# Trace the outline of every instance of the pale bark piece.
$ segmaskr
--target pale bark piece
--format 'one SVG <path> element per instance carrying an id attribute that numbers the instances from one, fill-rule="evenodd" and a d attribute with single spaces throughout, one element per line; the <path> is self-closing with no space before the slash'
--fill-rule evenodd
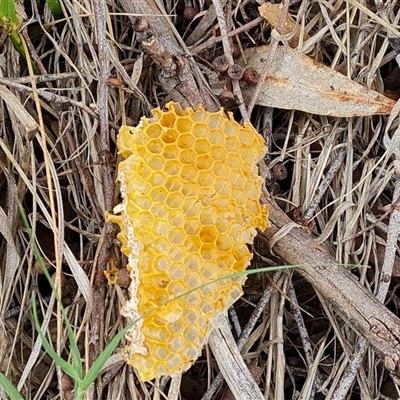
<path id="1" fill-rule="evenodd" d="M 365 87 L 305 55 L 289 47 L 279 46 L 276 53 L 256 104 L 269 107 L 302 111 L 315 114 L 339 117 L 352 117 L 379 114 L 390 114 L 395 102 L 381 94 Z M 239 62 L 244 68 L 253 67 L 261 74 L 271 46 L 261 46 L 245 50 L 244 57 Z M 243 83 L 242 89 L 246 104 L 250 101 L 254 91 L 254 87 Z"/>
<path id="2" fill-rule="evenodd" d="M 357 279 L 346 267 L 338 265 L 335 259 L 320 245 L 315 241 L 300 227 L 295 227 L 283 237 L 275 242 L 272 251 L 290 265 L 305 265 L 305 267 L 297 268 L 296 271 L 312 284 L 317 293 L 332 304 L 351 328 L 363 336 L 382 359 L 386 368 L 400 378 L 400 319 L 374 297 L 371 292 L 361 285 Z M 281 209 L 269 198 L 263 198 L 263 202 L 268 206 L 270 226 L 261 236 L 267 239 L 266 243 L 270 243 L 275 234 L 289 224 L 294 224 Z"/>

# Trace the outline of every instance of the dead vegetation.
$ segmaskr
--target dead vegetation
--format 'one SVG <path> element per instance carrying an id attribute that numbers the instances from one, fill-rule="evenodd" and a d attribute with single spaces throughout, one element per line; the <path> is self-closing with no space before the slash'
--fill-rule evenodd
<path id="1" fill-rule="evenodd" d="M 294 264 L 299 268 L 249 276 L 243 297 L 229 312 L 229 324 L 214 333 L 200 360 L 181 377 L 140 384 L 132 368 L 113 355 L 87 394 L 87 399 L 233 399 L 368 399 L 395 399 L 399 397 L 400 355 L 400 321 L 397 317 L 400 265 L 397 243 L 399 232 L 399 148 L 398 105 L 386 98 L 399 99 L 399 8 L 396 2 L 321 1 L 283 2 L 276 20 L 260 18 L 257 1 L 118 0 L 114 2 L 61 0 L 65 19 L 56 23 L 42 2 L 33 1 L 20 28 L 31 62 L 26 63 L 8 39 L 1 50 L 0 189 L 0 313 L 0 367 L 26 399 L 73 398 L 71 384 L 41 347 L 33 322 L 31 295 L 35 291 L 43 330 L 59 354 L 69 361 L 70 349 L 60 311 L 36 261 L 18 210 L 19 203 L 26 208 L 35 237 L 61 293 L 64 305 L 72 322 L 86 370 L 125 323 L 119 312 L 127 293 L 123 285 L 108 286 L 103 271 L 126 265 L 115 240 L 116 228 L 104 222 L 104 213 L 118 203 L 118 188 L 114 185 L 116 164 L 115 137 L 121 124 L 136 124 L 141 116 L 172 98 L 184 107 L 201 104 L 212 111 L 223 105 L 240 121 L 250 119 L 269 146 L 268 157 L 260 168 L 267 181 L 264 201 L 270 208 L 271 228 L 259 235 L 254 246 L 254 268 Z M 260 105 L 257 93 L 265 94 L 264 77 L 272 83 L 274 62 L 281 49 L 277 46 L 292 47 L 350 80 L 336 88 L 336 74 L 325 77 L 334 92 L 333 111 L 328 112 L 323 97 L 313 100 L 313 114 L 308 107 L 316 89 L 311 86 L 315 71 L 310 72 L 305 65 L 288 65 L 307 77 L 301 94 L 278 88 Z M 239 64 L 246 69 L 243 53 L 267 45 L 255 83 L 236 80 L 238 70 L 218 71 L 217 57 L 225 56 L 228 68 Z M 355 94 L 350 79 L 368 89 Z M 348 101 L 365 104 L 357 113 Z M 41 76 L 32 75 L 33 63 L 40 69 Z M 275 94 L 287 106 L 273 104 Z M 365 107 L 377 104 L 378 109 L 370 113 Z"/>

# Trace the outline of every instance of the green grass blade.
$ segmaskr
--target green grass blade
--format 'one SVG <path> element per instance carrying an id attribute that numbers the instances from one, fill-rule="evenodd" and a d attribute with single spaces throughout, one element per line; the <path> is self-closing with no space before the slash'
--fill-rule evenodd
<path id="1" fill-rule="evenodd" d="M 46 2 L 51 12 L 55 19 L 59 19 L 63 18 L 63 12 L 59 1 L 57 0 L 46 0 Z"/>
<path id="2" fill-rule="evenodd" d="M 15 1 L 13 0 L 0 0 L 0 15 L 1 23 L 3 26 L 8 23 L 11 28 L 11 29 L 15 28 L 18 22 L 18 17 L 16 13 Z"/>
<path id="3" fill-rule="evenodd" d="M 50 344 L 41 330 L 40 324 L 39 322 L 36 304 L 35 294 L 33 292 L 32 296 L 33 314 L 36 330 L 37 330 L 42 342 L 42 344 L 46 352 L 61 369 L 74 380 L 80 380 L 81 378 L 80 374 L 76 371 L 74 367 L 57 354 L 55 350 L 51 346 Z"/>
<path id="4" fill-rule="evenodd" d="M 10 398 L 12 400 L 24 400 L 24 399 L 13 385 L 9 379 L 2 373 L 0 371 L 0 385 L 5 391 Z"/>

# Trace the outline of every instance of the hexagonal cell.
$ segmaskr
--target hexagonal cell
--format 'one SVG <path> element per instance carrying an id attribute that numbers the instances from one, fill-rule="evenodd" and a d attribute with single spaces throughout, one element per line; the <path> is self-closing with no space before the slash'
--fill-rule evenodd
<path id="1" fill-rule="evenodd" d="M 165 360 L 167 357 L 169 353 L 164 344 L 164 346 L 159 345 L 161 346 L 154 346 L 152 350 L 152 356 L 156 359 L 161 360 Z"/>
<path id="2" fill-rule="evenodd" d="M 139 176 L 144 177 L 142 178 L 146 179 L 151 175 L 153 171 L 145 164 L 144 163 L 140 163 L 140 165 L 138 165 L 137 171 Z"/>
<path id="3" fill-rule="evenodd" d="M 258 175 L 258 170 L 257 166 L 254 162 L 254 159 L 251 163 L 247 161 L 243 161 L 242 166 L 242 171 L 247 178 L 252 178 L 255 176 L 253 175 Z"/>
<path id="4" fill-rule="evenodd" d="M 243 145 L 242 145 L 239 150 L 240 152 L 241 158 L 243 161 L 247 161 L 251 163 L 254 163 L 255 159 L 254 153 L 252 148 L 251 146 Z"/>
<path id="5" fill-rule="evenodd" d="M 213 306 L 211 302 L 207 300 L 204 300 L 201 305 L 200 309 L 202 313 L 206 315 L 206 314 L 211 313 L 214 311 Z"/>
<path id="6" fill-rule="evenodd" d="M 185 304 L 186 304 L 191 307 L 195 307 L 198 308 L 202 300 L 203 296 L 201 290 L 194 290 L 196 291 L 192 292 L 185 296 Z"/>
<path id="7" fill-rule="evenodd" d="M 223 253 L 218 257 L 217 262 L 218 265 L 221 270 L 225 268 L 230 268 L 233 266 L 236 261 L 235 257 L 230 253 Z"/>
<path id="8" fill-rule="evenodd" d="M 251 258 L 251 254 L 247 246 L 245 245 L 241 245 L 243 246 L 237 247 L 237 246 L 232 249 L 232 253 L 236 260 L 243 261 L 243 259 L 247 259 L 250 260 Z"/>
<path id="9" fill-rule="evenodd" d="M 260 205 L 259 201 L 251 199 L 248 199 L 246 202 L 246 208 L 251 214 L 255 215 L 259 214 L 261 208 Z"/>
<path id="10" fill-rule="evenodd" d="M 179 229 L 173 229 L 169 232 L 168 237 L 168 239 L 170 243 L 174 244 L 174 245 L 183 243 L 186 236 L 186 234 L 183 230 Z"/>
<path id="11" fill-rule="evenodd" d="M 154 203 L 161 203 L 165 202 L 166 198 L 167 198 L 168 192 L 164 187 L 156 187 L 151 191 L 149 195 L 151 199 Z"/>
<path id="12" fill-rule="evenodd" d="M 213 145 L 221 145 L 224 143 L 225 137 L 224 133 L 222 131 L 214 129 L 210 131 L 208 136 L 209 140 L 209 142 Z M 226 154 L 226 150 L 224 148 L 224 150 Z"/>
<path id="13" fill-rule="evenodd" d="M 216 206 L 222 210 L 226 209 L 230 209 L 233 204 L 233 202 L 231 198 L 225 197 L 220 197 L 215 200 L 215 206 Z"/>
<path id="14" fill-rule="evenodd" d="M 261 179 L 255 182 L 254 180 L 250 180 L 246 181 L 244 188 L 244 190 L 249 198 L 258 201 L 260 197 L 261 191 Z"/>
<path id="15" fill-rule="evenodd" d="M 192 115 L 192 120 L 195 122 L 199 122 L 206 121 L 207 117 L 208 117 L 208 113 L 206 111 L 202 110 L 196 110 Z"/>
<path id="16" fill-rule="evenodd" d="M 164 303 L 169 299 L 167 291 L 160 287 L 156 287 L 154 283 L 147 285 L 143 285 L 139 286 L 137 294 L 140 299 L 143 310 L 148 310 L 158 306 Z M 141 312 L 141 310 L 138 311 Z"/>
<path id="17" fill-rule="evenodd" d="M 185 149 L 192 148 L 195 141 L 195 139 L 192 134 L 183 134 L 179 136 L 177 140 L 177 144 L 180 148 Z"/>
<path id="18" fill-rule="evenodd" d="M 187 285 L 187 289 L 190 289 L 195 288 L 201 285 L 202 283 L 202 278 L 198 272 L 193 271 L 191 272 L 186 273 L 183 279 L 183 283 Z"/>
<path id="19" fill-rule="evenodd" d="M 176 145 L 166 145 L 163 150 L 162 152 L 162 156 L 167 160 L 173 159 L 174 160 L 178 157 L 180 150 Z"/>
<path id="20" fill-rule="evenodd" d="M 203 296 L 210 296 L 216 293 L 218 293 L 218 289 L 220 285 L 219 283 L 215 282 L 211 282 L 204 286 L 201 290 L 203 294 Z"/>
<path id="21" fill-rule="evenodd" d="M 237 137 L 233 136 L 227 136 L 225 139 L 225 147 L 227 151 L 237 153 L 239 150 L 241 146 L 241 145 Z"/>
<path id="22" fill-rule="evenodd" d="M 153 290 L 150 289 L 147 297 L 153 299 L 157 298 L 157 301 L 161 300 L 166 301 L 168 297 L 168 292 L 163 290 L 156 290 L 159 289 L 165 289 L 170 282 L 170 278 L 168 274 L 164 273 L 158 273 L 148 274 L 145 282 L 143 282 L 142 286 L 146 286 L 149 288 L 153 288 Z M 158 298 L 162 295 L 163 299 Z"/>
<path id="23" fill-rule="evenodd" d="M 182 193 L 185 197 L 196 196 L 198 192 L 199 188 L 198 184 L 194 182 L 186 182 L 188 183 L 184 183 L 181 190 Z"/>
<path id="24" fill-rule="evenodd" d="M 211 186 L 214 182 L 214 177 L 211 171 L 200 171 L 198 175 L 197 180 L 200 186 Z"/>
<path id="25" fill-rule="evenodd" d="M 178 262 L 183 261 L 184 256 L 187 252 L 187 249 L 183 246 L 185 245 L 182 245 L 178 246 L 173 246 L 171 249 L 169 254 L 171 261 Z"/>
<path id="26" fill-rule="evenodd" d="M 229 135 L 236 136 L 238 135 L 239 125 L 231 122 L 226 121 L 223 128 L 225 135 Z"/>
<path id="27" fill-rule="evenodd" d="M 196 157 L 196 153 L 191 149 L 184 149 L 180 152 L 179 157 L 179 161 L 180 159 L 181 163 L 188 164 L 192 165 Z"/>
<path id="28" fill-rule="evenodd" d="M 161 140 L 165 143 L 167 144 L 174 143 L 176 139 L 177 133 L 175 129 L 165 129 L 161 135 Z"/>
<path id="29" fill-rule="evenodd" d="M 191 198 L 184 200 L 182 207 L 187 217 L 194 217 L 198 216 L 201 208 L 201 204 L 198 200 L 197 198 Z M 200 188 L 198 197 L 203 196 L 205 195 L 202 190 Z M 207 189 L 207 193 L 205 194 L 210 194 L 211 197 L 210 190 L 211 189 Z M 214 193 L 212 189 L 211 193 Z"/>
<path id="30" fill-rule="evenodd" d="M 186 342 L 191 343 L 195 342 L 197 339 L 198 333 L 198 329 L 197 331 L 196 327 L 191 326 L 187 326 L 183 331 L 183 338 L 184 338 Z"/>
<path id="31" fill-rule="evenodd" d="M 230 174 L 229 179 L 233 186 L 237 187 L 238 188 L 243 188 L 245 184 L 245 179 L 242 174 L 242 173 L 236 170 L 231 170 Z"/>
<path id="32" fill-rule="evenodd" d="M 210 188 L 204 187 L 202 188 L 200 188 L 199 192 L 198 197 L 200 201 L 203 206 L 210 206 L 213 202 L 216 192 L 214 188 Z M 198 215 L 198 212 L 197 214 L 194 215 Z"/>
<path id="33" fill-rule="evenodd" d="M 176 115 L 175 112 L 167 112 L 163 113 L 160 119 L 160 124 L 164 127 L 172 128 L 174 125 L 176 119 Z"/>
<path id="34" fill-rule="evenodd" d="M 220 178 L 216 178 L 214 183 L 214 187 L 217 193 L 221 195 L 222 196 L 230 196 L 231 192 L 231 184 L 227 181 L 227 177 L 223 178 L 222 177 Z"/>
<path id="35" fill-rule="evenodd" d="M 247 193 L 246 194 L 243 190 L 237 189 L 233 189 L 232 192 L 232 197 L 235 201 L 238 206 L 242 206 L 245 205 L 247 198 L 248 198 Z"/>
<path id="36" fill-rule="evenodd" d="M 156 372 L 157 376 L 162 376 L 167 374 L 167 369 L 166 365 L 162 364 L 158 363 L 160 364 L 157 364 L 155 370 L 156 368 Z"/>
<path id="37" fill-rule="evenodd" d="M 171 220 L 170 218 L 169 224 L 174 227 L 182 227 L 185 221 L 185 215 L 181 212 L 177 211 L 176 215 L 171 215 Z"/>
<path id="38" fill-rule="evenodd" d="M 218 267 L 217 263 L 211 261 L 207 261 L 203 263 L 200 269 L 200 273 L 202 276 L 202 277 L 207 279 L 210 278 L 215 278 L 218 274 L 219 267 Z"/>
<path id="39" fill-rule="evenodd" d="M 199 215 L 199 220 L 202 225 L 215 225 L 215 221 L 217 217 L 217 212 L 218 214 L 217 208 L 213 206 L 209 206 L 201 210 L 200 214 Z"/>
<path id="40" fill-rule="evenodd" d="M 199 233 L 200 240 L 204 243 L 213 243 L 216 239 L 218 235 L 218 231 L 217 230 L 214 226 L 210 225 L 208 226 L 206 226 L 202 227 Z"/>
<path id="41" fill-rule="evenodd" d="M 152 340 L 162 342 L 166 341 L 168 339 L 169 333 L 166 329 L 165 327 L 154 329 L 154 327 L 150 327 L 145 324 L 142 328 L 142 331 L 146 338 L 150 340 Z"/>
<path id="42" fill-rule="evenodd" d="M 166 365 L 168 366 L 169 370 L 172 370 L 182 363 L 182 359 L 178 354 L 174 353 L 175 354 L 169 354 L 166 360 Z"/>
<path id="43" fill-rule="evenodd" d="M 153 329 L 159 329 L 159 327 L 163 327 L 163 328 L 167 326 L 168 324 L 168 322 L 159 314 L 155 314 L 153 318 L 154 324 L 158 326 L 154 327 L 150 327 Z"/>
<path id="44" fill-rule="evenodd" d="M 213 160 L 218 161 L 224 160 L 224 159 L 226 155 L 226 149 L 222 146 L 215 145 L 217 146 L 212 146 L 209 153 Z"/>
<path id="45" fill-rule="evenodd" d="M 149 179 L 149 183 L 150 181 L 153 185 L 158 186 L 163 185 L 163 184 L 165 181 L 165 175 L 163 171 L 159 171 L 161 172 L 154 172 Z"/>
<path id="46" fill-rule="evenodd" d="M 199 238 L 196 236 L 189 236 L 185 238 L 184 245 L 188 252 L 195 252 L 199 250 L 201 246 L 201 242 Z"/>
<path id="47" fill-rule="evenodd" d="M 184 343 L 183 339 L 179 336 L 175 336 L 171 338 L 170 337 L 169 344 L 170 350 L 176 352 L 180 351 L 184 345 Z"/>
<path id="48" fill-rule="evenodd" d="M 192 324 L 196 324 L 200 317 L 200 314 L 198 310 L 191 308 L 193 309 L 187 309 L 183 311 L 182 317 L 186 324 L 190 325 Z"/>
<path id="49" fill-rule="evenodd" d="M 180 295 L 184 293 L 186 290 L 185 286 L 180 282 L 174 281 L 172 281 L 168 286 L 168 292 L 169 292 L 171 296 L 175 297 Z M 174 324 L 178 323 L 178 321 L 177 320 Z"/>
<path id="50" fill-rule="evenodd" d="M 196 218 L 188 218 L 185 222 L 183 228 L 187 235 L 196 235 L 198 232 L 200 228 L 200 224 L 198 219 Z"/>
<path id="51" fill-rule="evenodd" d="M 184 203 L 184 198 L 182 194 L 175 192 L 173 192 L 168 195 L 165 201 L 166 205 L 171 208 L 175 209 L 183 207 L 182 206 L 183 201 Z"/>
<path id="52" fill-rule="evenodd" d="M 238 135 L 241 143 L 247 145 L 251 145 L 255 136 L 255 132 L 253 129 L 249 128 L 241 128 Z"/>
<path id="53" fill-rule="evenodd" d="M 225 235 L 217 237 L 216 244 L 217 248 L 221 251 L 228 251 L 233 247 L 234 243 L 233 239 L 230 236 Z"/>
<path id="54" fill-rule="evenodd" d="M 154 155 L 148 161 L 149 166 L 155 170 L 159 170 L 163 169 L 164 165 L 164 158 L 160 157 L 162 156 Z"/>
<path id="55" fill-rule="evenodd" d="M 159 139 L 152 139 L 147 143 L 147 147 L 150 152 L 154 154 L 160 154 L 164 146 L 164 143 Z"/>
<path id="56" fill-rule="evenodd" d="M 199 138 L 206 138 L 208 134 L 209 128 L 206 123 L 196 123 L 192 128 L 192 133 L 194 137 Z"/>
<path id="57" fill-rule="evenodd" d="M 197 254 L 191 254 L 187 255 L 184 261 L 185 264 L 188 269 L 193 270 L 198 270 L 203 261 L 199 255 Z"/>
<path id="58" fill-rule="evenodd" d="M 166 236 L 169 230 L 169 228 L 168 223 L 162 220 L 156 220 L 154 224 L 154 231 L 157 235 L 158 236 Z"/>
<path id="59" fill-rule="evenodd" d="M 171 176 L 167 178 L 165 182 L 165 187 L 169 192 L 173 192 L 180 191 L 183 185 L 182 179 L 179 177 L 175 176 Z"/>
<path id="60" fill-rule="evenodd" d="M 181 165 L 179 161 L 175 160 L 168 160 L 165 162 L 164 171 L 167 176 L 173 176 L 178 174 L 181 168 Z"/>
<path id="61" fill-rule="evenodd" d="M 150 208 L 152 204 L 152 203 L 146 196 L 142 196 L 138 195 L 134 198 L 134 201 L 139 208 L 146 210 Z"/>
<path id="62" fill-rule="evenodd" d="M 196 167 L 199 169 L 211 169 L 214 160 L 208 155 L 205 154 L 201 156 L 197 156 L 195 163 Z"/>
<path id="63" fill-rule="evenodd" d="M 225 161 L 228 167 L 237 169 L 241 169 L 242 167 L 242 161 L 240 157 L 239 158 L 237 154 L 229 153 L 228 153 Z"/>
<path id="64" fill-rule="evenodd" d="M 176 280 L 180 280 L 183 276 L 185 273 L 185 269 L 183 265 L 184 264 L 177 263 L 173 263 L 170 267 L 169 272 L 170 278 Z"/>
<path id="65" fill-rule="evenodd" d="M 160 237 L 156 239 L 153 244 L 153 248 L 161 254 L 163 254 L 167 253 L 171 245 L 170 244 L 165 238 L 161 237 Z"/>
<path id="66" fill-rule="evenodd" d="M 230 293 L 230 298 L 229 302 L 232 303 L 236 302 L 241 296 L 242 296 L 243 292 L 241 288 L 242 287 L 235 286 L 237 287 L 233 287 Z"/>
<path id="67" fill-rule="evenodd" d="M 226 178 L 229 174 L 230 168 L 225 164 L 227 163 L 220 161 L 216 161 L 218 162 L 214 162 L 213 167 L 212 167 L 215 174 L 220 177 Z"/>
<path id="68" fill-rule="evenodd" d="M 161 135 L 162 131 L 162 127 L 158 124 L 151 124 L 144 128 L 144 130 L 146 134 L 149 138 L 157 138 Z"/>
<path id="69" fill-rule="evenodd" d="M 167 207 L 163 204 L 153 204 L 152 208 L 151 206 L 151 211 L 155 218 L 164 219 L 168 217 L 168 212 Z"/>
<path id="70" fill-rule="evenodd" d="M 189 118 L 184 117 L 180 117 L 176 120 L 175 125 L 176 129 L 180 132 L 182 133 L 186 132 L 190 132 L 192 128 L 193 124 L 192 120 Z"/>
<path id="71" fill-rule="evenodd" d="M 226 119 L 220 114 L 213 114 L 215 115 L 210 115 L 210 117 L 208 119 L 208 124 L 211 129 L 220 128 L 225 123 Z"/>
<path id="72" fill-rule="evenodd" d="M 193 165 L 184 165 L 182 168 L 181 176 L 184 181 L 193 181 L 196 179 L 198 171 Z"/>
<path id="73" fill-rule="evenodd" d="M 207 139 L 199 139 L 197 140 L 196 140 L 193 146 L 193 148 L 197 153 L 198 154 L 202 155 L 203 154 L 208 154 L 210 151 L 211 146 L 209 140 Z"/>
<path id="74" fill-rule="evenodd" d="M 152 226 L 154 222 L 154 219 L 153 214 L 147 211 L 143 211 L 141 212 L 140 212 L 135 221 L 135 225 L 137 226 L 141 226 L 147 229 Z"/>
<path id="75" fill-rule="evenodd" d="M 166 321 L 170 324 L 171 324 L 177 321 L 181 320 L 183 308 L 184 308 L 184 303 L 183 305 L 182 299 L 175 299 L 174 301 L 163 305 L 159 312 Z"/>
<path id="76" fill-rule="evenodd" d="M 204 260 L 212 260 L 217 258 L 219 254 L 219 250 L 216 248 L 214 244 L 204 243 L 201 247 L 201 255 Z"/>
<path id="77" fill-rule="evenodd" d="M 199 353 L 199 348 L 195 346 L 191 345 L 187 345 L 182 351 L 185 356 L 192 360 L 197 358 Z"/>

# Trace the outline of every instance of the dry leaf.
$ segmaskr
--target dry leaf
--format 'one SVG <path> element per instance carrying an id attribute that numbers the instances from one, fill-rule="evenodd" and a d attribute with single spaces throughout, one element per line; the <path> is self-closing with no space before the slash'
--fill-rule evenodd
<path id="1" fill-rule="evenodd" d="M 268 21 L 274 28 L 278 27 L 280 17 L 282 10 L 282 4 L 278 4 L 264 3 L 258 8 L 260 15 Z M 291 47 L 295 48 L 298 46 L 301 35 L 301 27 L 293 20 L 288 13 L 285 22 L 282 28 L 282 35 L 289 35 L 288 43 Z M 303 42 L 309 39 L 308 33 L 304 31 L 303 34 Z"/>
<path id="2" fill-rule="evenodd" d="M 293 110 L 298 110 L 315 114 L 339 117 L 350 117 L 380 114 L 390 114 L 395 102 L 381 94 L 365 87 L 349 79 L 343 75 L 310 58 L 295 50 L 288 47 L 279 46 L 277 50 L 266 80 L 261 90 L 257 104 L 265 106 Z M 247 62 L 244 66 L 243 58 L 240 62 L 244 68 L 254 67 L 260 74 L 264 67 L 270 48 L 269 46 L 262 46 L 245 50 L 244 55 Z M 243 94 L 247 104 L 251 98 L 255 87 L 243 84 Z"/>

